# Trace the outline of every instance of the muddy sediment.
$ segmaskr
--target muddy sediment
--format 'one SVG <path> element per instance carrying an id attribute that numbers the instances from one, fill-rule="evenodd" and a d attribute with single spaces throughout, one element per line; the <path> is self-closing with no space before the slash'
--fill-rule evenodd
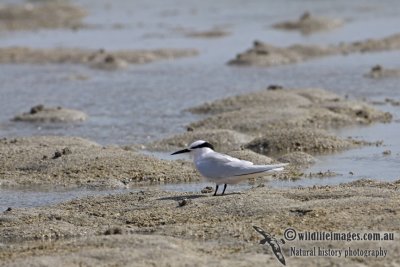
<path id="1" fill-rule="evenodd" d="M 195 171 L 190 163 L 183 161 L 166 161 L 147 156 L 119 147 L 110 146 L 104 147 L 85 139 L 73 137 L 42 136 L 44 137 L 35 137 L 0 139 L 0 153 L 2 160 L 0 166 L 0 184 L 4 186 L 37 185 L 51 185 L 80 186 L 115 188 L 129 187 L 130 184 L 145 184 L 165 182 L 199 181 L 200 177 Z"/>
<path id="2" fill-rule="evenodd" d="M 4 48 L 0 48 L 0 63 L 25 64 L 44 64 L 48 63 L 55 64 L 69 63 L 86 65 L 93 68 L 109 70 L 120 69 L 127 67 L 130 64 L 142 64 L 149 63 L 154 61 L 172 59 L 183 57 L 195 56 L 199 53 L 194 49 L 167 49 L 145 50 L 125 50 L 109 52 L 103 49 L 96 50 L 67 48 L 59 48 L 45 49 L 22 47 L 6 47 Z"/>
<path id="3" fill-rule="evenodd" d="M 279 89 L 281 90 L 266 90 L 254 93 L 239 95 L 215 101 L 210 103 L 206 103 L 199 106 L 188 109 L 191 112 L 197 114 L 218 114 L 233 111 L 242 110 L 247 107 L 252 108 L 262 106 L 267 106 L 273 109 L 280 107 L 282 109 L 299 106 L 306 106 L 311 104 L 311 100 L 298 94 L 295 94 L 289 90 Z M 336 94 L 335 96 L 326 96 L 332 99 L 337 98 Z M 316 94 L 312 94 L 312 97 L 316 98 Z M 324 95 L 329 94 L 328 92 L 324 92 Z"/>
<path id="4" fill-rule="evenodd" d="M 185 160 L 162 160 L 142 154 L 136 149 L 129 146 L 101 146 L 94 142 L 82 138 L 74 137 L 48 136 L 33 137 L 6 138 L 0 139 L 0 155 L 3 159 L 0 165 L 0 185 L 5 187 L 36 186 L 51 186 L 84 187 L 96 189 L 121 188 L 129 188 L 141 185 L 168 183 L 191 182 L 203 180 L 195 169 L 192 162 Z M 259 164 L 268 164 L 280 162 L 275 159 L 268 157 L 247 149 L 231 146 L 230 149 L 222 150 L 232 156 Z M 274 177 L 281 179 L 290 179 L 298 172 L 294 172 L 298 166 L 294 160 L 284 175 Z"/>
<path id="5" fill-rule="evenodd" d="M 305 188 L 270 188 L 257 180 L 252 188 L 239 193 L 227 188 L 226 195 L 214 197 L 200 188 L 194 192 L 166 192 L 146 185 L 153 183 L 198 181 L 201 177 L 187 161 L 164 161 L 140 154 L 129 147 L 104 147 L 85 139 L 69 137 L 26 137 L 0 140 L 0 184 L 4 186 L 34 185 L 34 184 L 117 188 L 142 185 L 140 190 L 119 194 L 82 198 L 51 206 L 27 209 L 11 207 L 0 213 L 0 263 L 5 266 L 79 265 L 170 266 L 257 266 L 264 265 L 281 266 L 268 245 L 259 245 L 262 236 L 252 228 L 257 225 L 280 240 L 288 227 L 299 231 L 353 233 L 395 233 L 396 239 L 400 231 L 398 216 L 400 209 L 399 182 L 381 182 L 365 180 L 333 186 L 316 186 Z M 348 148 L 360 141 L 341 139 L 321 130 L 322 128 L 390 121 L 392 115 L 380 111 L 363 102 L 349 100 L 321 89 L 284 89 L 266 90 L 216 101 L 193 109 L 191 111 L 211 116 L 189 126 L 186 133 L 152 144 L 165 150 L 185 146 L 195 139 L 209 139 L 221 148 L 226 143 L 231 155 L 260 164 L 275 163 L 274 159 L 254 152 L 272 154 L 276 151 L 290 153 L 280 157 L 279 161 L 290 162 L 288 170 L 274 177 L 292 179 L 296 178 L 294 167 L 303 166 L 313 162 L 312 156 L 300 151 L 319 152 L 321 148 L 331 151 Z M 400 264 L 399 257 L 400 245 L 397 239 L 386 241 L 340 241 L 287 241 L 281 245 L 287 264 L 298 266 L 323 265 L 355 265 L 372 266 Z M 352 249 L 371 250 L 381 246 L 388 254 L 381 258 L 356 256 L 352 257 L 295 257 L 291 251 L 292 246 L 305 249 L 317 247 L 346 250 L 350 245 Z M 319 177 L 325 177 L 333 173 L 321 173 Z M 255 151 L 243 149 L 247 147 Z"/>
<path id="6" fill-rule="evenodd" d="M 231 34 L 231 33 L 225 30 L 217 28 L 213 28 L 213 29 L 202 31 L 189 31 L 185 33 L 186 38 L 187 37 L 198 38 L 205 38 L 209 39 L 214 38 L 220 38 L 225 37 Z"/>
<path id="7" fill-rule="evenodd" d="M 323 46 L 317 45 L 307 45 L 297 44 L 286 47 L 280 47 L 258 41 L 254 42 L 253 47 L 246 51 L 237 55 L 235 59 L 230 60 L 227 64 L 247 66 L 246 65 L 267 67 L 301 62 L 317 58 L 335 55 L 345 55 L 353 53 L 357 53 L 374 52 L 396 50 L 400 49 L 400 34 L 395 34 L 385 38 L 379 39 L 371 39 L 349 43 L 342 43 L 334 45 Z"/>
<path id="8" fill-rule="evenodd" d="M 193 123 L 188 126 L 196 130 L 215 129 L 228 129 L 244 133 L 250 133 L 254 135 L 261 135 L 269 131 L 302 127 L 313 129 L 325 129 L 341 127 L 346 125 L 369 124 L 373 122 L 389 122 L 392 117 L 389 113 L 380 111 L 364 102 L 349 100 L 327 91 L 320 89 L 298 89 L 290 90 L 285 89 L 281 90 L 265 90 L 244 95 L 232 97 L 205 104 L 190 110 L 194 112 L 206 114 L 211 114 L 211 116 L 202 120 Z"/>
<path id="9" fill-rule="evenodd" d="M 264 133 L 262 137 L 257 138 L 245 145 L 246 148 L 261 154 L 265 154 L 268 155 L 276 153 L 298 152 L 319 153 L 325 153 L 347 149 L 359 144 L 359 143 L 351 139 L 343 139 L 332 135 L 325 131 L 320 129 L 300 128 L 293 128 L 289 129 L 283 129 L 271 130 Z"/>
<path id="10" fill-rule="evenodd" d="M 82 187 L 131 188 L 132 192 L 105 196 L 87 197 L 45 207 L 23 208 L 10 207 L 0 211 L 0 266 L 266 266 L 281 266 L 268 244 L 260 245 L 261 235 L 254 231 L 253 226 L 259 226 L 278 240 L 282 239 L 285 229 L 292 228 L 298 231 L 352 233 L 395 233 L 395 240 L 323 241 L 288 241 L 280 244 L 288 266 L 400 266 L 399 219 L 400 205 L 400 181 L 382 182 L 364 179 L 355 182 L 331 186 L 316 186 L 304 188 L 271 188 L 257 180 L 252 188 L 238 193 L 228 187 L 225 196 L 212 197 L 213 187 L 208 194 L 201 192 L 201 186 L 193 192 L 168 192 L 147 185 L 160 183 L 197 181 L 201 179 L 191 163 L 181 160 L 167 161 L 140 154 L 137 146 L 103 146 L 83 138 L 49 136 L 45 137 L 0 138 L 0 186 L 8 187 L 26 185 L 57 185 Z M 191 109 L 192 112 L 209 116 L 188 126 L 188 132 L 150 144 L 147 148 L 173 152 L 175 148 L 183 148 L 195 140 L 204 139 L 214 144 L 218 151 L 259 164 L 290 162 L 287 172 L 280 173 L 276 178 L 295 179 L 295 168 L 312 164 L 315 160 L 311 154 L 347 149 L 366 142 L 340 138 L 329 133 L 329 129 L 350 125 L 365 125 L 377 122 L 390 122 L 391 114 L 380 111 L 363 102 L 350 100 L 320 89 L 289 90 L 284 88 L 274 88 L 280 90 L 267 90 L 220 100 Z M 73 49 L 0 48 L 0 62 L 11 63 L 46 64 L 73 63 L 106 70 L 123 69 L 130 65 L 197 54 L 194 50 L 123 51 L 113 52 Z M 390 49 L 398 49 L 396 42 L 388 39 L 349 44 L 326 49 L 309 46 L 287 48 L 265 47 L 256 52 L 255 57 L 267 57 L 258 60 L 243 55 L 245 64 L 267 66 L 297 62 L 321 56 Z M 370 257 L 296 256 L 291 253 L 292 247 L 306 250 L 315 248 L 335 249 L 388 250 L 385 257 Z M 67 22 L 58 24 L 51 20 L 35 25 L 4 24 L 7 30 L 47 28 L 46 23 L 72 28 L 81 27 L 81 21 L 70 17 Z M 37 116 L 46 108 L 34 107 L 26 116 Z M 213 32 L 197 32 L 195 37 L 219 37 Z M 336 174 L 328 171 L 315 175 L 321 178 Z M 58 19 L 66 17 L 54 12 Z M 24 17 L 30 18 L 29 13 L 22 13 Z M 140 190 L 134 190 L 136 185 L 141 185 Z M 38 1 L 49 4 L 53 1 Z"/>
<path id="11" fill-rule="evenodd" d="M 299 31 L 305 35 L 323 31 L 329 31 L 342 26 L 344 24 L 342 20 L 338 19 L 334 19 L 317 16 L 312 15 L 310 12 L 304 12 L 297 21 L 286 21 L 277 23 L 272 26 L 277 29 L 286 30 Z"/>
<path id="12" fill-rule="evenodd" d="M 365 102 L 347 99 L 326 90 L 313 88 L 305 89 L 287 89 L 275 86 L 270 87 L 266 90 L 230 97 L 188 109 L 189 112 L 210 116 L 192 123 L 186 128 L 190 131 L 148 144 L 147 149 L 163 151 L 173 151 L 179 148 L 187 147 L 191 142 L 201 139 L 206 140 L 214 145 L 217 151 L 259 164 L 268 164 L 276 162 L 289 162 L 284 171 L 273 175 L 274 179 L 294 180 L 304 177 L 303 169 L 315 163 L 314 155 L 332 153 L 365 145 L 379 146 L 383 142 L 374 140 L 362 140 L 349 137 L 345 138 L 339 137 L 329 132 L 329 130 L 351 125 L 364 125 L 376 122 L 390 122 L 393 116 L 389 113 L 380 111 Z M 268 160 L 259 158 L 262 155 L 268 156 Z M 248 154 L 249 149 L 254 154 Z"/>
<path id="13" fill-rule="evenodd" d="M 269 164 L 273 162 L 289 162 L 285 172 L 273 175 L 274 178 L 283 179 L 298 179 L 303 177 L 302 169 L 315 163 L 315 159 L 312 155 L 332 153 L 365 145 L 381 145 L 382 141 L 370 140 L 361 140 L 349 137 L 342 138 L 330 133 L 328 129 L 335 129 L 350 125 L 364 125 L 376 122 L 390 122 L 393 116 L 389 113 L 380 111 L 365 102 L 347 99 L 326 90 L 313 88 L 305 89 L 287 89 L 275 86 L 271 87 L 266 90 L 230 97 L 188 109 L 188 111 L 198 114 L 208 115 L 208 117 L 190 124 L 186 133 L 180 134 L 148 144 L 147 149 L 163 151 L 173 151 L 179 148 L 187 147 L 191 142 L 201 139 L 214 144 L 217 151 L 238 157 L 237 152 L 249 150 L 272 158 L 269 162 L 265 161 L 258 164 Z M 245 160 L 260 162 L 256 157 L 248 156 Z"/>
<path id="14" fill-rule="evenodd" d="M 158 191 L 151 189 L 117 195 L 91 197 L 71 201 L 53 206 L 30 209 L 11 208 L 0 214 L 0 234 L 3 238 L 0 253 L 0 260 L 4 266 L 19 266 L 23 265 L 38 266 L 45 262 L 51 265 L 85 265 L 94 266 L 98 264 L 144 266 L 151 264 L 162 266 L 208 265 L 213 266 L 259 266 L 266 263 L 275 266 L 281 266 L 268 245 L 261 246 L 258 242 L 263 238 L 251 226 L 256 225 L 280 240 L 285 230 L 290 227 L 298 231 L 341 232 L 367 233 L 374 232 L 395 233 L 396 239 L 400 230 L 398 220 L 400 198 L 398 193 L 399 181 L 391 183 L 377 182 L 369 180 L 361 180 L 356 182 L 334 186 L 316 186 L 308 188 L 277 189 L 257 186 L 239 194 L 230 192 L 220 198 L 198 192 L 178 193 Z M 400 244 L 396 240 L 378 241 L 291 241 L 287 241 L 281 247 L 288 265 L 307 266 L 319 264 L 330 265 L 346 265 L 361 264 L 365 266 L 399 265 Z M 350 246 L 354 249 L 375 249 L 380 246 L 387 251 L 386 257 L 296 257 L 289 252 L 292 246 L 307 249 L 317 246 L 345 250 Z M 178 205 L 182 199 L 186 199 L 186 205 Z"/>
<path id="15" fill-rule="evenodd" d="M 189 128 L 190 131 L 157 141 L 150 143 L 145 147 L 150 150 L 163 151 L 173 151 L 179 148 L 184 148 L 189 146 L 193 142 L 197 140 L 206 140 L 212 144 L 213 144 L 216 150 L 224 152 L 240 149 L 243 144 L 248 142 L 255 138 L 250 135 L 240 133 L 235 131 L 223 129 L 201 130 L 197 131 L 193 131 Z"/>
<path id="16" fill-rule="evenodd" d="M 373 66 L 370 71 L 370 72 L 364 75 L 366 77 L 375 79 L 386 78 L 400 78 L 400 69 L 393 69 L 385 68 L 382 66 L 378 64 L 378 65 Z"/>
<path id="17" fill-rule="evenodd" d="M 294 151 L 296 152 L 291 152 L 283 155 L 279 158 L 277 159 L 281 162 L 288 163 L 290 163 L 290 165 L 297 166 L 298 168 L 307 167 L 313 165 L 316 161 L 316 159 L 311 155 L 307 153 L 300 151 Z"/>
<path id="18" fill-rule="evenodd" d="M 31 2 L 20 4 L 4 4 L 0 5 L 0 31 L 34 30 L 46 28 L 67 28 L 76 29 L 84 26 L 83 19 L 86 15 L 86 11 L 79 7 L 67 1 L 31 1 Z"/>
<path id="19" fill-rule="evenodd" d="M 65 122 L 75 122 L 82 121 L 86 120 L 88 116 L 84 112 L 76 110 L 59 107 L 46 107 L 43 105 L 38 105 L 31 108 L 29 112 L 26 112 L 16 116 L 12 119 L 15 121 L 34 122 L 56 123 Z"/>

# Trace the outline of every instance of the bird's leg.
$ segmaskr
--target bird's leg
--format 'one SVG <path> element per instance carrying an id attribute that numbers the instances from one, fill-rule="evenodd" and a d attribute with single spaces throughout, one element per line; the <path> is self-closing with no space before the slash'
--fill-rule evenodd
<path id="1" fill-rule="evenodd" d="M 213 196 L 216 196 L 218 189 L 219 185 L 216 185 L 216 187 L 215 192 Z"/>
<path id="2" fill-rule="evenodd" d="M 228 184 L 224 184 L 224 186 L 222 194 L 223 196 L 226 189 L 227 185 Z"/>

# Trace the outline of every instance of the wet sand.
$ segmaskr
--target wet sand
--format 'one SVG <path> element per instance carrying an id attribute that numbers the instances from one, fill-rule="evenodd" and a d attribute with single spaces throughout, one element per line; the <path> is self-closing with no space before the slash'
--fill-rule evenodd
<path id="1" fill-rule="evenodd" d="M 231 65 L 250 66 L 259 66 L 268 67 L 288 64 L 292 64 L 323 57 L 335 55 L 347 55 L 353 53 L 359 53 L 374 52 L 396 50 L 400 49 L 400 34 L 395 34 L 393 35 L 379 39 L 371 39 L 348 43 L 342 43 L 335 45 L 322 46 L 318 45 L 307 45 L 297 44 L 286 47 L 279 47 L 259 41 L 254 41 L 253 47 L 244 52 L 237 55 L 235 59 L 231 60 L 227 63 Z"/>
<path id="2" fill-rule="evenodd" d="M 103 49 L 95 50 L 72 48 L 35 49 L 26 47 L 5 47 L 0 49 L 0 63 L 25 64 L 44 64 L 48 63 L 57 64 L 69 63 L 76 64 L 82 64 L 96 69 L 113 70 L 122 69 L 128 66 L 128 64 L 142 64 L 162 60 L 173 59 L 183 57 L 195 56 L 199 53 L 194 49 L 165 49 L 143 50 L 132 50 L 116 51 L 110 52 Z"/>
<path id="3" fill-rule="evenodd" d="M 299 89 L 288 89 L 278 86 L 269 86 L 268 88 L 260 91 L 218 100 L 188 109 L 189 112 L 208 115 L 209 116 L 187 126 L 187 132 L 158 141 L 149 144 L 146 148 L 152 150 L 170 151 L 187 146 L 195 140 L 203 139 L 216 144 L 217 151 L 231 154 L 232 151 L 245 149 L 270 157 L 278 162 L 290 162 L 285 172 L 274 174 L 274 179 L 293 180 L 303 178 L 308 175 L 303 172 L 304 168 L 315 163 L 314 155 L 328 154 L 363 146 L 381 146 L 383 141 L 369 141 L 351 137 L 344 138 L 335 135 L 333 131 L 349 125 L 368 125 L 374 123 L 389 123 L 393 117 L 390 113 L 381 111 L 365 102 L 352 100 L 340 96 L 326 90 L 313 88 Z M 309 174 L 321 177 L 336 176 L 336 173 L 324 173 L 319 174 Z M 254 158 L 241 158 L 247 160 L 254 160 Z"/>
<path id="4" fill-rule="evenodd" d="M 67 137 L 29 137 L 0 140 L 0 153 L 3 159 L 0 171 L 2 179 L 1 184 L 8 187 L 38 184 L 115 188 L 141 186 L 140 191 L 82 198 L 55 205 L 35 208 L 10 208 L 0 213 L 0 229 L 1 241 L 0 260 L 4 266 L 76 265 L 179 266 L 195 265 L 226 266 L 238 265 L 257 266 L 267 263 L 274 266 L 280 265 L 268 245 L 259 245 L 261 237 L 251 226 L 258 226 L 280 239 L 286 228 L 291 227 L 299 231 L 312 229 L 329 232 L 398 232 L 399 194 L 399 180 L 391 183 L 364 180 L 333 186 L 315 186 L 307 188 L 270 188 L 264 184 L 265 179 L 257 179 L 252 189 L 236 192 L 228 187 L 226 196 L 212 197 L 212 191 L 199 188 L 194 192 L 168 192 L 146 185 L 163 182 L 198 181 L 200 177 L 191 164 L 183 160 L 172 161 L 160 160 L 138 153 L 136 148 L 112 146 L 104 147 L 86 139 Z M 211 113 L 211 117 L 232 112 L 245 116 L 250 110 L 239 108 L 245 103 L 257 111 L 263 105 L 261 96 L 288 107 L 285 111 L 290 113 L 291 108 L 310 110 L 317 107 L 321 111 L 324 107 L 340 115 L 341 120 L 325 120 L 325 116 L 313 118 L 316 125 L 323 121 L 337 126 L 349 124 L 369 123 L 390 119 L 389 115 L 373 108 L 365 103 L 355 103 L 323 90 L 291 90 L 282 89 L 263 91 L 218 101 L 192 110 Z M 296 266 L 350 264 L 377 266 L 399 263 L 399 243 L 395 241 L 355 241 L 350 243 L 343 241 L 316 241 L 308 242 L 296 240 L 281 245 L 288 264 Z M 386 258 L 352 257 L 345 258 L 331 257 L 294 257 L 291 247 L 307 249 L 317 247 L 346 250 L 349 246 L 353 249 L 376 249 L 380 247 L 388 251 Z M 312 156 L 299 151 L 316 152 L 312 150 L 292 149 L 293 141 L 292 131 L 286 129 L 287 138 L 282 138 L 282 133 L 271 132 L 272 136 L 264 135 L 264 139 L 280 138 L 285 151 L 294 151 L 291 156 L 285 155 L 279 160 L 292 162 L 287 172 L 272 178 L 294 179 L 304 162 L 312 163 Z M 202 128 L 200 134 L 210 131 L 210 136 L 223 143 L 225 135 L 233 150 L 241 142 L 247 142 L 249 136 L 229 130 L 213 130 Z M 240 150 L 229 154 L 258 163 L 271 163 L 277 160 L 246 150 Z M 159 142 L 157 146 L 181 145 L 198 134 L 195 128 L 185 134 Z M 317 142 L 322 147 L 332 145 L 327 141 L 332 140 L 348 148 L 347 144 L 354 141 L 336 139 L 333 135 L 318 134 L 326 138 Z M 303 138 L 309 139 L 321 131 L 305 126 Z M 291 117 L 275 125 L 278 130 L 283 131 Z M 247 122 L 246 128 L 253 127 L 260 122 L 258 118 Z M 252 144 L 259 142 L 260 136 L 243 146 L 255 150 Z M 273 111 L 269 117 L 275 117 Z"/>
<path id="5" fill-rule="evenodd" d="M 74 110 L 61 107 L 46 107 L 43 105 L 37 105 L 32 107 L 29 112 L 25 112 L 14 117 L 13 120 L 15 121 L 19 121 L 36 123 L 40 122 L 41 123 L 60 123 L 85 121 L 88 115 L 83 112 L 78 110 Z"/>
<path id="6" fill-rule="evenodd" d="M 198 51 L 194 49 L 167 49 L 137 50 L 128 50 L 108 52 L 103 49 L 94 50 L 74 48 L 60 48 L 60 47 L 48 49 L 17 46 L 0 47 L 0 63 L 27 64 L 41 64 L 50 63 L 57 64 L 64 63 L 83 64 L 95 69 L 110 70 L 124 69 L 130 64 L 141 64 L 166 59 L 172 59 L 197 55 Z M 0 31 L 31 31 L 44 29 L 61 28 L 69 28 L 75 30 L 89 26 L 82 23 L 87 13 L 84 9 L 67 1 L 33 1 L 28 3 L 18 4 L 7 4 L 0 6 Z"/>
<path id="7" fill-rule="evenodd" d="M 319 89 L 298 89 L 292 90 L 284 89 L 275 90 L 271 89 L 228 98 L 209 103 L 190 109 L 191 112 L 209 114 L 209 117 L 189 125 L 190 129 L 202 131 L 206 129 L 225 129 L 239 132 L 243 134 L 251 134 L 257 137 L 243 146 L 265 155 L 272 155 L 286 152 L 301 151 L 310 153 L 327 152 L 332 152 L 360 145 L 375 144 L 352 139 L 344 139 L 333 135 L 324 129 L 332 129 L 352 125 L 370 124 L 374 122 L 390 122 L 392 115 L 378 110 L 364 102 L 349 100 L 325 90 Z"/>
<path id="8" fill-rule="evenodd" d="M 0 154 L 3 159 L 0 166 L 0 185 L 9 187 L 28 186 L 38 185 L 87 186 L 95 188 L 126 188 L 132 183 L 136 185 L 166 182 L 198 181 L 200 177 L 188 162 L 180 161 L 165 161 L 140 154 L 127 147 L 110 146 L 104 147 L 85 139 L 74 137 L 43 136 L 39 137 L 33 137 L 4 139 L 0 140 Z"/>
<path id="9" fill-rule="evenodd" d="M 306 165 L 313 162 L 311 155 L 322 153 L 331 153 L 364 145 L 381 145 L 381 142 L 373 142 L 352 138 L 342 138 L 321 129 L 338 128 L 348 125 L 370 124 L 374 122 L 387 122 L 391 120 L 391 114 L 380 111 L 364 102 L 348 100 L 330 92 L 320 89 L 301 89 L 295 90 L 281 89 L 279 90 L 266 90 L 220 100 L 192 109 L 192 112 L 203 112 L 214 114 L 198 122 L 192 123 L 188 132 L 149 144 L 148 149 L 168 151 L 170 153 L 176 149 L 185 147 L 196 139 L 205 139 L 216 144 L 217 151 L 232 154 L 242 159 L 265 163 L 276 162 L 281 158 L 291 163 L 286 172 L 274 175 L 275 178 L 286 179 L 294 179 L 303 175 L 299 170 Z M 3 159 L 0 169 L 0 184 L 9 186 L 32 185 L 47 185 L 84 186 L 111 188 L 122 188 L 148 183 L 198 181 L 200 177 L 193 167 L 191 162 L 184 160 L 177 161 L 163 160 L 141 154 L 137 146 L 102 146 L 92 141 L 78 137 L 38 136 L 39 137 L 3 138 L 0 142 L 0 153 Z M 41 112 L 35 112 L 26 116 L 33 116 Z"/>
<path id="10" fill-rule="evenodd" d="M 128 193 L 81 198 L 54 205 L 34 208 L 10 208 L 0 211 L 0 265 L 9 266 L 206 266 L 282 266 L 273 254 L 270 246 L 258 244 L 262 238 L 251 226 L 258 225 L 279 240 L 288 226 L 300 231 L 353 232 L 395 232 L 395 241 L 329 241 L 321 242 L 287 241 L 281 245 L 288 266 L 400 266 L 399 223 L 399 181 L 385 182 L 364 179 L 352 183 L 330 186 L 315 186 L 304 188 L 269 188 L 265 177 L 252 181 L 253 188 L 239 192 L 229 187 L 225 196 L 211 197 L 213 189 L 198 188 L 193 192 L 166 192 L 153 185 L 197 181 L 202 179 L 187 160 L 163 160 L 141 154 L 142 145 L 104 146 L 90 140 L 77 137 L 47 136 L 4 138 L 0 140 L 0 186 L 6 188 L 41 186 L 54 186 L 103 189 L 141 188 Z M 310 88 L 296 89 L 273 86 L 266 90 L 230 97 L 188 109 L 203 118 L 186 126 L 187 132 L 147 144 L 145 149 L 169 152 L 185 146 L 195 139 L 205 139 L 216 144 L 218 151 L 261 164 L 280 162 L 290 162 L 288 170 L 271 178 L 292 180 L 307 177 L 301 170 L 315 162 L 314 154 L 335 152 L 365 145 L 381 145 L 382 143 L 353 138 L 339 137 L 335 131 L 345 126 L 356 126 L 391 122 L 392 115 L 362 101 L 355 101 L 328 91 Z M 122 50 L 56 48 L 34 48 L 25 46 L 0 48 L 0 62 L 18 64 L 50 64 L 72 63 L 105 70 L 123 69 L 132 64 L 152 62 L 157 60 L 196 55 L 197 49 Z M 238 57 L 234 63 L 264 66 L 295 63 L 323 56 L 398 49 L 398 34 L 387 38 L 328 46 L 295 45 L 285 49 L 256 42 L 253 50 Z M 385 258 L 365 257 L 296 257 L 290 254 L 292 246 L 305 249 L 316 247 L 336 249 L 386 249 L 388 254 Z M 20 18 L 30 17 L 30 3 L 21 14 L 6 30 L 25 30 L 51 27 L 77 29 L 86 26 L 82 21 L 85 11 L 79 10 L 77 19 L 69 17 L 67 23 L 50 21 L 37 24 L 42 14 L 25 23 Z M 189 32 L 187 37 L 206 38 L 222 37 L 230 38 L 229 33 L 208 27 L 192 27 L 211 30 Z M 154 79 L 161 71 L 171 75 L 167 65 L 167 69 L 141 69 L 137 72 L 159 90 L 160 80 Z M 114 92 L 126 98 L 146 83 L 136 76 L 125 84 L 134 84 L 126 93 Z M 183 65 L 171 79 L 183 88 L 186 84 L 175 81 L 195 70 Z M 121 114 L 132 117 L 132 113 L 110 111 L 110 104 L 104 107 L 118 118 L 110 124 L 123 120 Z M 311 173 L 309 177 L 323 177 L 336 176 L 335 171 Z M 122 76 L 112 79 L 111 75 L 100 82 L 113 89 L 107 82 L 114 83 Z M 101 96 L 99 83 L 95 83 L 96 90 L 90 93 Z M 386 102 L 394 106 L 398 101 L 388 97 Z M 167 88 L 172 87 L 165 78 L 161 84 Z M 151 21 L 157 27 L 167 26 Z M 201 91 L 208 85 L 201 82 Z M 192 75 L 188 84 L 195 83 Z M 110 5 L 105 12 L 113 12 Z M 127 12 L 130 20 L 133 13 Z M 48 1 L 40 1 L 44 6 Z"/>
<path id="11" fill-rule="evenodd" d="M 66 1 L 29 1 L 31 2 L 20 4 L 6 4 L 0 6 L 0 31 L 11 31 L 32 30 L 36 30 L 46 28 L 70 28 L 75 30 L 84 26 L 83 19 L 86 15 L 86 11 L 80 7 Z"/>
<path id="12" fill-rule="evenodd" d="M 84 265 L 94 266 L 98 264 L 109 265 L 146 266 L 153 264 L 159 266 L 185 266 L 189 265 L 232 266 L 259 266 L 266 263 L 273 266 L 280 266 L 268 245 L 260 245 L 261 236 L 251 227 L 256 225 L 281 239 L 285 229 L 291 227 L 299 231 L 312 229 L 316 231 L 337 232 L 399 232 L 398 215 L 400 211 L 399 182 L 390 183 L 362 180 L 351 184 L 293 189 L 275 189 L 259 186 L 240 193 L 229 192 L 228 195 L 216 197 L 198 192 L 178 193 L 165 192 L 148 188 L 140 192 L 80 199 L 49 207 L 29 209 L 11 209 L 3 212 L 0 216 L 2 243 L 1 242 L 0 258 L 4 266 L 17 266 L 24 265 L 37 266 L 44 264 L 69 266 Z M 337 241 L 287 241 L 282 247 L 288 266 L 333 265 L 387 266 L 399 264 L 399 241 L 355 241 L 351 242 Z M 387 250 L 386 258 L 362 257 L 294 257 L 289 250 L 294 246 L 305 249 L 315 246 L 336 249 L 345 249 L 349 246 L 353 249 L 376 249 L 380 247 Z"/>
<path id="13" fill-rule="evenodd" d="M 237 131 L 222 129 L 214 129 L 198 130 L 194 131 L 192 128 L 188 127 L 187 132 L 180 134 L 167 138 L 153 142 L 147 145 L 146 144 L 146 149 L 154 151 L 172 151 L 180 147 L 187 147 L 194 140 L 200 140 L 204 139 L 213 144 L 218 151 L 226 152 L 240 149 L 242 145 L 249 142 L 254 139 L 254 136 L 237 132 Z"/>
<path id="14" fill-rule="evenodd" d="M 329 31 L 342 26 L 344 24 L 342 20 L 338 19 L 327 18 L 325 17 L 315 16 L 309 12 L 304 12 L 297 21 L 285 21 L 274 24 L 273 27 L 278 29 L 294 31 L 293 30 L 299 31 L 305 35 L 323 31 Z"/>
<path id="15" fill-rule="evenodd" d="M 373 66 L 370 71 L 366 74 L 363 76 L 370 78 L 376 79 L 387 78 L 400 78 L 400 69 L 397 69 L 385 68 L 378 64 L 378 65 Z"/>
<path id="16" fill-rule="evenodd" d="M 216 27 L 211 29 L 202 31 L 197 31 L 183 30 L 186 37 L 199 38 L 221 38 L 230 35 L 230 32 L 227 31 L 221 28 Z"/>

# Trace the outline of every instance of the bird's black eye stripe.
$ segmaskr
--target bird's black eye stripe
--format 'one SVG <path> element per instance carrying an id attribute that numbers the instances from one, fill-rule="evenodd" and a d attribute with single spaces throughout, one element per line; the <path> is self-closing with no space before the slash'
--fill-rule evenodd
<path id="1" fill-rule="evenodd" d="M 211 143 L 205 142 L 201 144 L 194 147 L 191 147 L 191 149 L 202 148 L 207 147 L 212 149 L 213 151 L 214 149 L 213 145 L 209 144 Z"/>

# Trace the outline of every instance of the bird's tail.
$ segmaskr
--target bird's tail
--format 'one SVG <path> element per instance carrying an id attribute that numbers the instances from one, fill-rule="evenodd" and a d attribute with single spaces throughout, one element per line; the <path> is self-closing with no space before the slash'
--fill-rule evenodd
<path id="1" fill-rule="evenodd" d="M 289 165 L 287 164 L 289 163 L 280 163 L 282 164 L 266 165 L 259 165 L 259 167 L 264 169 L 264 172 L 268 172 L 283 171 L 285 166 Z"/>
<path id="2" fill-rule="evenodd" d="M 242 178 L 241 179 L 249 178 L 253 178 L 261 175 L 264 173 L 268 173 L 273 172 L 280 171 L 284 170 L 284 166 L 289 165 L 286 163 L 282 163 L 284 164 L 264 165 L 255 165 L 249 166 L 239 174 L 235 176 Z"/>

